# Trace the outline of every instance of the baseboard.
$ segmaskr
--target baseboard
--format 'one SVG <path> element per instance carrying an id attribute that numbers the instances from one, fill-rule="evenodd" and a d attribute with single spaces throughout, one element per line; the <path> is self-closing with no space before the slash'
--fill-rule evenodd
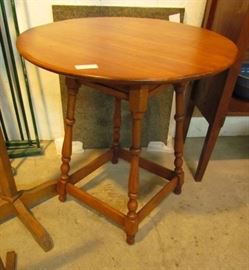
<path id="1" fill-rule="evenodd" d="M 226 117 L 226 118 L 225 122 L 220 132 L 219 136 L 244 136 L 249 135 L 249 117 Z M 208 126 L 208 122 L 202 117 L 192 117 L 187 137 L 205 137 L 207 132 Z"/>

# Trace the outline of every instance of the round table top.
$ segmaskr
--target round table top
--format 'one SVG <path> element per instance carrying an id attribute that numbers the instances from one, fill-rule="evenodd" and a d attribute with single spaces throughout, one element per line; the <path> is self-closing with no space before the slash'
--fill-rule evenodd
<path id="1" fill-rule="evenodd" d="M 17 48 L 21 55 L 29 61 L 38 66 L 56 73 L 80 77 L 99 82 L 140 83 L 167 83 L 190 79 L 195 79 L 214 74 L 227 69 L 233 62 L 237 53 L 237 48 L 233 42 L 214 32 L 197 27 L 155 19 L 128 18 L 122 17 L 99 17 L 95 18 L 84 18 L 61 21 L 29 29 L 20 35 L 17 40 Z"/>

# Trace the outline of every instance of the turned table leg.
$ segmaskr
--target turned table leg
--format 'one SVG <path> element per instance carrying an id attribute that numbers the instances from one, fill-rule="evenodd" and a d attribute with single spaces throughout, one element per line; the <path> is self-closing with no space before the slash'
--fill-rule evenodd
<path id="1" fill-rule="evenodd" d="M 175 161 L 174 159 L 175 171 L 176 173 L 178 178 L 178 182 L 176 187 L 174 191 L 176 195 L 181 193 L 182 186 L 184 182 L 184 173 L 182 168 L 183 162 L 183 149 L 184 139 L 183 135 L 184 115 L 185 110 L 184 107 L 184 97 L 185 83 L 180 83 L 182 84 L 178 84 L 174 85 L 175 90 L 176 94 L 176 110 L 175 119 L 176 123 L 175 138 L 174 145 Z"/>
<path id="2" fill-rule="evenodd" d="M 131 91 L 129 95 L 129 101 L 130 109 L 132 116 L 132 145 L 130 149 L 131 155 L 132 155 L 130 169 L 128 188 L 128 195 L 129 199 L 128 204 L 128 211 L 127 215 L 125 219 L 125 229 L 127 237 L 127 244 L 133 244 L 135 239 L 135 235 L 138 230 L 138 217 L 136 211 L 138 207 L 137 198 L 138 189 L 139 185 L 139 162 L 141 135 L 141 126 L 143 115 L 147 108 L 148 97 L 148 93 L 147 89 L 141 89 Z"/>
<path id="3" fill-rule="evenodd" d="M 112 162 L 113 164 L 117 164 L 118 162 L 118 158 L 120 146 L 120 136 L 121 118 L 121 99 L 117 98 L 115 98 L 114 116 L 113 119 L 113 142 L 112 147 L 113 153 Z"/>
<path id="4" fill-rule="evenodd" d="M 72 142 L 73 126 L 75 122 L 74 115 L 76 102 L 76 98 L 80 85 L 76 79 L 66 77 L 66 83 L 68 91 L 67 109 L 65 121 L 65 132 L 63 145 L 62 150 L 62 164 L 60 170 L 61 168 L 61 175 L 57 185 L 57 191 L 59 195 L 59 200 L 63 202 L 66 200 L 66 185 L 69 179 L 69 174 L 70 166 L 69 164 L 71 159 L 72 149 Z"/>

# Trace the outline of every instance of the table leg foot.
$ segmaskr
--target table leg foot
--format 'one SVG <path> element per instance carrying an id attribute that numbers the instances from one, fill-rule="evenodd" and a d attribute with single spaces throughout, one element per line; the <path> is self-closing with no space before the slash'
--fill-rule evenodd
<path id="1" fill-rule="evenodd" d="M 111 162 L 111 163 L 115 165 L 116 164 L 118 164 L 119 159 L 118 161 L 118 156 L 119 154 L 118 153 L 119 149 L 115 150 L 117 149 L 113 149 L 113 156 Z"/>
<path id="2" fill-rule="evenodd" d="M 174 192 L 176 195 L 180 195 L 182 191 L 182 188 L 179 186 L 177 186 L 174 191 Z"/>
<path id="3" fill-rule="evenodd" d="M 130 199 L 128 205 L 129 211 L 125 219 L 125 224 L 124 222 L 125 227 L 126 237 L 126 242 L 130 245 L 134 244 L 135 240 L 135 236 L 138 231 L 138 220 L 136 212 L 131 212 L 129 204 L 131 203 L 131 201 Z M 136 201 L 132 201 L 132 205 L 133 204 L 137 206 L 137 202 Z"/>
<path id="4" fill-rule="evenodd" d="M 56 190 L 59 195 L 58 199 L 60 200 L 58 201 L 65 202 L 66 200 L 66 181 L 64 184 L 64 182 L 60 180 L 57 184 L 56 189 Z"/>
<path id="5" fill-rule="evenodd" d="M 37 243 L 41 246 L 44 251 L 48 251 L 52 249 L 53 247 L 53 242 L 50 236 L 44 228 L 36 219 L 32 214 L 26 207 L 20 199 L 17 199 L 13 204 L 14 207 L 17 213 L 17 215 L 22 222 L 30 232 L 33 236 Z"/>
<path id="6" fill-rule="evenodd" d="M 133 245 L 135 242 L 135 235 L 131 235 L 127 234 L 126 237 L 127 235 L 126 241 L 129 245 Z"/>
<path id="7" fill-rule="evenodd" d="M 66 195 L 59 195 L 58 199 L 59 199 L 60 202 L 65 202 L 66 200 Z"/>

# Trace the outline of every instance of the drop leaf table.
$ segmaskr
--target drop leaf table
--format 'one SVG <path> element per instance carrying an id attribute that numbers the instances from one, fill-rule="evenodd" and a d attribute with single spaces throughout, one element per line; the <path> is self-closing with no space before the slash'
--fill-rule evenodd
<path id="1" fill-rule="evenodd" d="M 189 81 L 216 74 L 230 67 L 236 57 L 237 49 L 233 42 L 222 36 L 210 31 L 196 27 L 154 19 L 129 18 L 119 17 L 103 17 L 66 20 L 49 24 L 30 29 L 19 36 L 17 42 L 17 48 L 23 57 L 37 66 L 56 73 L 65 75 L 68 95 L 64 141 L 62 153 L 61 175 L 57 185 L 57 190 L 60 201 L 64 202 L 69 194 L 110 218 L 124 229 L 129 244 L 133 244 L 140 223 L 171 191 L 180 195 L 184 179 L 183 165 L 183 138 L 184 98 L 186 86 Z M 115 105 L 113 121 L 113 140 L 111 149 L 74 173 L 70 173 L 70 162 L 72 150 L 72 138 L 77 94 L 81 85 L 85 85 L 103 93 L 114 97 Z M 168 84 L 173 84 L 176 95 L 176 125 L 174 149 L 175 153 L 174 169 L 169 169 L 140 157 L 141 122 L 148 107 L 149 98 L 165 88 Z M 127 214 L 114 208 L 75 185 L 79 181 L 107 162 L 117 163 L 120 158 L 130 163 L 130 168 L 128 184 Z M 165 179 L 165 186 L 142 207 L 138 208 L 139 182 L 139 167 L 144 169 Z M 129 151 L 122 148 L 120 143 L 121 101 L 128 102 L 131 114 L 132 124 L 131 133 L 132 143 Z"/>

